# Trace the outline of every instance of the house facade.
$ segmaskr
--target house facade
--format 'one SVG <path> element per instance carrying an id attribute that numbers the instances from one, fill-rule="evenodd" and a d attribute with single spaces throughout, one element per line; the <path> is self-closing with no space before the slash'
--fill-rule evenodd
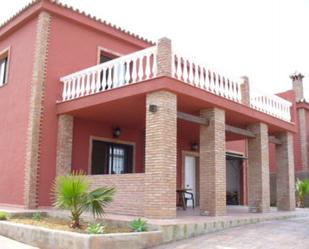
<path id="1" fill-rule="evenodd" d="M 308 173 L 308 107 L 302 95 L 302 76 L 298 74 L 292 75 L 293 90 L 277 95 L 270 95 L 251 88 L 248 77 L 242 77 L 241 81 L 236 81 L 211 70 L 207 67 L 174 51 L 171 41 L 167 38 L 160 39 L 156 44 L 54 1 L 40 0 L 31 3 L 0 27 L 0 107 L 1 111 L 0 150 L 0 204 L 28 208 L 51 207 L 50 188 L 56 176 L 80 169 L 88 174 L 93 186 L 115 186 L 117 191 L 114 202 L 108 209 L 109 212 L 157 218 L 176 218 L 177 200 L 176 190 L 190 188 L 194 195 L 197 204 L 203 215 L 225 215 L 227 204 L 248 205 L 251 212 L 268 212 L 272 196 L 279 210 L 295 210 L 294 169 L 303 177 Z"/>

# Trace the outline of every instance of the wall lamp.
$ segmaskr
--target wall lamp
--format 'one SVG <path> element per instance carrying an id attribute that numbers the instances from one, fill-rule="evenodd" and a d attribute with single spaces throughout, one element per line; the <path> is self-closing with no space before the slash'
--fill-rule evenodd
<path id="1" fill-rule="evenodd" d="M 156 113 L 158 109 L 158 106 L 156 105 L 150 104 L 149 107 L 149 111 L 152 113 Z"/>
<path id="2" fill-rule="evenodd" d="M 112 134 L 114 138 L 118 138 L 121 134 L 121 130 L 118 126 L 117 128 L 115 128 L 112 130 Z"/>
<path id="3" fill-rule="evenodd" d="M 191 150 L 194 151 L 198 151 L 199 149 L 199 144 L 196 142 L 192 143 L 191 144 Z"/>

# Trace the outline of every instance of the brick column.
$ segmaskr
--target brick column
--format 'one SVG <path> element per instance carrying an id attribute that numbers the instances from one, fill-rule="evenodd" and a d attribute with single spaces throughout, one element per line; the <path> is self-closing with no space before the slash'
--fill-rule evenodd
<path id="1" fill-rule="evenodd" d="M 146 128 L 145 163 L 145 200 L 144 213 L 147 218 L 176 218 L 176 157 L 177 141 L 176 143 L 177 133 L 177 97 L 175 94 L 165 91 L 159 91 L 148 94 L 146 98 Z M 152 105 L 156 106 L 155 110 L 150 111 L 149 106 Z"/>
<path id="2" fill-rule="evenodd" d="M 159 40 L 157 44 L 157 76 L 171 76 L 172 74 L 172 55 L 171 40 L 165 37 L 160 39 Z"/>
<path id="3" fill-rule="evenodd" d="M 246 76 L 242 76 L 241 78 L 243 81 L 241 85 L 240 84 L 241 98 L 241 103 L 245 105 L 250 106 L 250 91 L 249 78 Z"/>
<path id="4" fill-rule="evenodd" d="M 270 199 L 269 166 L 268 131 L 268 126 L 263 123 L 249 125 L 248 129 L 254 133 L 256 137 L 248 139 L 248 199 L 249 211 L 254 212 L 265 212 L 269 210 L 270 206 Z"/>
<path id="5" fill-rule="evenodd" d="M 73 133 L 73 117 L 69 115 L 60 115 L 58 118 L 58 125 L 57 144 L 57 148 L 56 169 L 56 175 L 62 175 L 67 174 L 71 172 L 72 151 Z"/>
<path id="6" fill-rule="evenodd" d="M 281 140 L 282 144 L 277 144 L 276 147 L 277 176 L 277 206 L 279 210 L 291 211 L 295 209 L 295 190 L 294 183 L 295 185 L 294 166 L 293 138 L 292 134 L 288 132 L 284 132 L 276 137 Z"/>
<path id="7" fill-rule="evenodd" d="M 226 169 L 225 146 L 225 111 L 217 108 L 212 108 L 210 109 L 202 110 L 200 113 L 201 116 L 209 119 L 209 126 L 201 125 L 200 128 L 200 174 L 200 206 L 201 214 L 204 215 L 208 214 L 214 216 L 226 214 Z"/>

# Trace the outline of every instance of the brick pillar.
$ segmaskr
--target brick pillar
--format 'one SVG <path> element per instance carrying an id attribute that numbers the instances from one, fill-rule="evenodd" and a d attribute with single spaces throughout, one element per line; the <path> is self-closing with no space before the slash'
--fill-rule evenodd
<path id="1" fill-rule="evenodd" d="M 240 84 L 241 98 L 241 103 L 245 105 L 250 106 L 250 91 L 249 78 L 246 76 L 242 76 L 241 78 L 243 81 L 241 85 Z"/>
<path id="2" fill-rule="evenodd" d="M 200 113 L 201 116 L 209 119 L 209 125 L 200 125 L 200 172 L 199 170 L 200 177 L 200 206 L 201 214 L 204 215 L 208 214 L 214 216 L 226 214 L 226 169 L 225 146 L 225 111 L 217 108 L 212 108 L 210 109 L 202 110 Z"/>
<path id="3" fill-rule="evenodd" d="M 62 175 L 67 174 L 71 172 L 72 151 L 73 133 L 73 117 L 69 115 L 60 115 L 58 118 L 58 125 L 57 144 L 57 148 L 56 169 L 56 175 Z"/>
<path id="4" fill-rule="evenodd" d="M 292 134 L 288 132 L 284 132 L 276 137 L 281 140 L 282 144 L 276 144 L 276 151 L 277 173 L 277 206 L 279 210 L 291 211 L 295 209 L 295 190 L 294 186 L 295 182 L 294 169 L 294 161 L 293 142 L 293 138 Z"/>
<path id="5" fill-rule="evenodd" d="M 177 136 L 177 97 L 175 94 L 165 91 L 157 91 L 147 95 L 146 100 L 146 128 L 145 163 L 145 200 L 144 213 L 147 218 L 176 218 L 176 155 L 177 151 L 176 150 L 177 144 L 176 140 Z M 149 106 L 152 105 L 157 106 L 156 110 L 150 111 Z"/>
<path id="6" fill-rule="evenodd" d="M 263 123 L 249 125 L 248 129 L 254 133 L 256 137 L 248 139 L 248 199 L 249 211 L 254 212 L 264 212 L 269 211 L 270 205 L 270 197 L 269 166 L 268 131 L 268 126 Z"/>
<path id="7" fill-rule="evenodd" d="M 172 55 L 171 40 L 165 37 L 160 39 L 159 40 L 157 44 L 157 76 L 171 76 L 172 74 Z"/>

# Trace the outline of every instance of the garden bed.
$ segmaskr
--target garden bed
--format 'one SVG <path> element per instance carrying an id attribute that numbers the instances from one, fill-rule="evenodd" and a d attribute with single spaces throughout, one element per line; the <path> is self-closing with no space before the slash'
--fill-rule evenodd
<path id="1" fill-rule="evenodd" d="M 81 224 L 81 228 L 79 229 L 73 229 L 69 227 L 69 221 L 64 219 L 51 217 L 43 217 L 39 220 L 36 220 L 32 218 L 28 217 L 18 217 L 14 218 L 10 218 L 8 221 L 15 223 L 19 223 L 21 224 L 37 226 L 46 228 L 72 232 L 83 233 L 87 233 L 86 229 L 87 227 L 87 223 L 82 222 Z M 110 225 L 107 223 L 103 222 L 104 227 L 104 231 L 103 234 L 116 233 L 129 233 L 134 231 L 128 227 L 114 227 Z"/>
<path id="2" fill-rule="evenodd" d="M 67 224 L 65 225 L 58 224 L 57 219 L 47 219 L 40 221 L 35 221 L 30 218 L 13 218 L 8 221 L 0 221 L 0 235 L 43 249 L 102 249 L 100 248 L 109 249 L 122 249 L 126 248 L 135 249 L 139 249 L 152 247 L 161 244 L 163 240 L 162 231 L 135 232 L 124 233 L 119 230 L 124 228 L 112 228 L 116 229 L 117 233 L 93 234 L 87 234 L 82 231 L 77 232 L 76 230 L 72 231 Z M 57 223 L 58 225 L 53 224 L 51 220 Z M 47 227 L 52 226 L 52 229 Z"/>

